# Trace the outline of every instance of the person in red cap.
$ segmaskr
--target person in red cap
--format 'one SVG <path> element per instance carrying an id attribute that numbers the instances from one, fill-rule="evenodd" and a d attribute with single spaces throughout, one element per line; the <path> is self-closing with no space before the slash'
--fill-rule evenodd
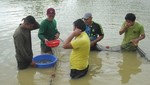
<path id="1" fill-rule="evenodd" d="M 57 28 L 56 20 L 54 19 L 56 12 L 55 14 L 55 9 L 53 8 L 48 8 L 47 11 L 47 18 L 42 21 L 40 25 L 40 28 L 38 34 L 39 39 L 40 37 L 41 43 L 41 53 L 48 53 L 52 54 L 52 49 L 50 47 L 46 46 L 46 42 L 50 40 L 53 40 L 58 39 L 60 34 Z"/>

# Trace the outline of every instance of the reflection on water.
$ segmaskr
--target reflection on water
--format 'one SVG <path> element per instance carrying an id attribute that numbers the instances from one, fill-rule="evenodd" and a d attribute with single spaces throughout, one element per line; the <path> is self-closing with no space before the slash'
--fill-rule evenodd
<path id="1" fill-rule="evenodd" d="M 34 82 L 34 76 L 36 72 L 35 70 L 31 70 L 27 71 L 28 70 L 24 70 L 22 71 L 18 71 L 17 77 L 19 84 L 20 85 L 36 85 Z"/>
<path id="2" fill-rule="evenodd" d="M 102 62 L 101 58 L 98 57 L 98 53 L 100 52 L 92 52 L 90 53 L 89 66 L 89 73 L 88 71 L 87 75 L 80 79 L 74 80 L 70 79 L 69 81 L 70 85 L 91 85 L 90 82 L 93 78 L 94 77 L 98 76 L 96 75 L 100 73 L 100 70 L 102 66 L 101 62 L 102 64 Z"/>
<path id="3" fill-rule="evenodd" d="M 17 74 L 17 78 L 18 82 L 19 85 L 48 85 L 52 82 L 50 82 L 51 78 L 51 74 L 54 72 L 54 68 L 39 69 L 37 68 L 28 68 L 30 69 L 23 70 L 19 70 Z"/>
<path id="4" fill-rule="evenodd" d="M 120 71 L 119 69 L 119 73 L 121 77 L 121 82 L 124 83 L 128 83 L 131 78 L 132 75 L 136 75 L 137 73 L 141 72 L 140 64 L 141 65 L 142 64 L 141 60 L 138 59 L 137 54 L 136 52 L 124 52 L 122 53 L 123 57 L 123 61 L 121 65 L 119 65 Z"/>

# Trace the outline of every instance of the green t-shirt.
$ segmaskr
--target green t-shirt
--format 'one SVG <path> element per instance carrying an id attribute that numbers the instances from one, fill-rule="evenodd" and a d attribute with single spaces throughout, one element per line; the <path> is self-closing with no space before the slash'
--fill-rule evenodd
<path id="1" fill-rule="evenodd" d="M 87 68 L 87 67 L 89 63 L 88 63 L 90 48 L 90 40 L 88 36 L 85 32 L 82 32 L 81 35 L 79 35 L 76 39 L 71 41 L 71 46 L 72 44 L 73 49 L 71 53 L 70 59 L 71 69 L 83 70 L 83 69 Z"/>
<path id="2" fill-rule="evenodd" d="M 135 23 L 133 26 L 129 27 L 127 31 L 125 32 L 122 44 L 123 45 L 128 43 L 132 40 L 139 37 L 141 34 L 144 34 L 144 27 L 140 24 L 136 22 Z M 125 23 L 125 21 L 123 24 L 124 27 Z"/>
<path id="3" fill-rule="evenodd" d="M 41 44 L 44 45 L 46 45 L 44 43 L 44 39 L 53 40 L 55 38 L 55 34 L 58 33 L 59 33 L 57 29 L 57 24 L 55 19 L 51 20 L 53 21 L 48 21 L 48 19 L 46 19 L 42 21 L 40 25 L 40 30 L 39 28 L 38 36 L 41 40 Z"/>

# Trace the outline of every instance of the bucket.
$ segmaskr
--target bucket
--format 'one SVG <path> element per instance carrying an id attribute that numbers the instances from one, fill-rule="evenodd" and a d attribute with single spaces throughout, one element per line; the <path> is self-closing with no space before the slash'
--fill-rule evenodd
<path id="1" fill-rule="evenodd" d="M 42 55 L 38 55 L 33 58 L 33 60 L 35 63 L 37 68 L 49 68 L 54 67 L 55 63 L 56 65 L 57 60 L 58 60 L 56 56 L 48 54 L 40 54 Z"/>

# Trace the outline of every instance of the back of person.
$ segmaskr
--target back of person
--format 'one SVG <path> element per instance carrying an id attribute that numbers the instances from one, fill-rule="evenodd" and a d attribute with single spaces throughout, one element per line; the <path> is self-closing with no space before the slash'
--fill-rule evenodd
<path id="1" fill-rule="evenodd" d="M 83 70 L 84 69 L 88 66 L 88 62 L 90 47 L 90 42 L 89 38 L 85 32 L 82 32 L 80 36 L 78 36 L 75 40 L 74 39 L 71 43 L 74 49 L 72 50 L 70 59 L 71 65 L 71 69 Z"/>
<path id="2" fill-rule="evenodd" d="M 86 75 L 88 71 L 89 65 L 88 61 L 89 57 L 90 45 L 90 40 L 86 32 L 85 33 L 86 26 L 83 20 L 81 19 L 76 19 L 78 20 L 74 21 L 73 25 L 74 23 L 74 26 L 73 31 L 64 42 L 63 48 L 66 49 L 72 49 L 72 51 L 70 57 L 70 76 L 73 80 L 74 79 L 80 78 Z"/>

